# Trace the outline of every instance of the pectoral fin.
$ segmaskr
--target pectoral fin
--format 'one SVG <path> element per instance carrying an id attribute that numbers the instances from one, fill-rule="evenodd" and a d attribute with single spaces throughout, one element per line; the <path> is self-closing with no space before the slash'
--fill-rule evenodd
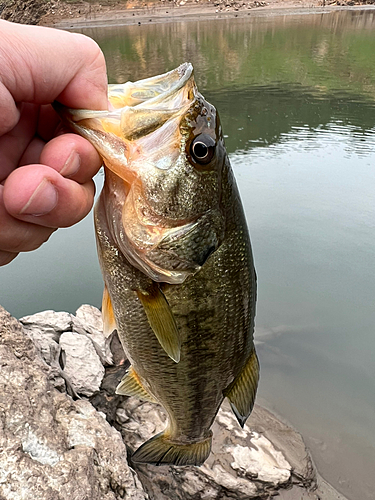
<path id="1" fill-rule="evenodd" d="M 128 396 L 134 396 L 138 397 L 144 401 L 157 402 L 148 392 L 143 386 L 140 380 L 138 375 L 131 366 L 125 375 L 116 389 L 116 394 Z"/>
<path id="2" fill-rule="evenodd" d="M 255 350 L 254 348 L 245 366 L 237 377 L 228 387 L 223 393 L 229 400 L 233 411 L 241 427 L 243 427 L 253 408 L 259 377 L 259 364 Z"/>
<path id="3" fill-rule="evenodd" d="M 108 338 L 111 334 L 117 327 L 116 323 L 112 304 L 110 296 L 106 284 L 103 291 L 102 306 L 103 330 L 104 337 Z"/>
<path id="4" fill-rule="evenodd" d="M 161 346 L 171 359 L 178 363 L 180 359 L 180 351 L 181 343 L 176 323 L 171 309 L 164 295 L 156 283 L 155 283 L 152 289 L 146 292 L 141 291 L 137 291 L 137 295 L 143 306 L 151 327 L 155 334 Z"/>

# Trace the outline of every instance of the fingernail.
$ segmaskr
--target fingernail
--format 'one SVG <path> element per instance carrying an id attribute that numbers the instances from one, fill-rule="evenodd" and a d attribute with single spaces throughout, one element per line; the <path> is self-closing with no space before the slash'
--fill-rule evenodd
<path id="1" fill-rule="evenodd" d="M 45 177 L 35 190 L 28 201 L 25 205 L 20 212 L 21 215 L 28 215 L 39 216 L 47 214 L 53 210 L 57 204 L 58 198 L 57 190 L 54 185 L 49 182 Z"/>
<path id="2" fill-rule="evenodd" d="M 60 172 L 60 174 L 64 176 L 65 177 L 70 177 L 76 173 L 79 170 L 81 162 L 81 159 L 78 153 L 74 150 L 72 150 L 72 151 L 67 159 Z"/>

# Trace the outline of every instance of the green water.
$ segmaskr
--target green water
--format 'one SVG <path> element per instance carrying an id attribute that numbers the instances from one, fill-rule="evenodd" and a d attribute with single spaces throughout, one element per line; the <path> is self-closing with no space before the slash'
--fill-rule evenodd
<path id="1" fill-rule="evenodd" d="M 259 284 L 256 335 L 262 371 L 258 400 L 289 420 L 303 435 L 323 476 L 351 500 L 369 500 L 374 498 L 375 432 L 375 282 L 374 278 L 375 260 L 375 10 L 338 12 L 321 15 L 291 15 L 229 19 L 86 29 L 85 33 L 96 39 L 105 53 L 111 83 L 135 80 L 170 70 L 186 60 L 193 63 L 199 88 L 220 112 L 227 147 L 240 189 L 251 233 Z M 1 271 L 2 283 L 0 302 L 17 317 L 48 308 L 73 311 L 84 301 L 100 306 L 102 286 L 96 259 L 91 217 L 74 228 L 57 232 L 48 244 L 36 252 L 22 256 Z"/>

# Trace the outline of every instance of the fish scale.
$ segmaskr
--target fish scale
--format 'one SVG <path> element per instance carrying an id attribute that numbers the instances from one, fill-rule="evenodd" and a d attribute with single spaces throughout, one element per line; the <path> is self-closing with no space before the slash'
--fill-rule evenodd
<path id="1" fill-rule="evenodd" d="M 139 463 L 186 465 L 201 465 L 210 454 L 212 434 L 210 429 L 224 397 L 228 397 L 239 424 L 243 426 L 252 409 L 259 377 L 259 368 L 253 341 L 256 294 L 256 277 L 247 227 L 237 187 L 225 148 L 218 116 L 215 109 L 197 92 L 191 65 L 186 63 L 172 72 L 138 82 L 112 86 L 109 95 L 116 109 L 108 113 L 57 108 L 73 129 L 91 141 L 103 157 L 106 175 L 105 185 L 95 209 L 95 221 L 99 259 L 104 279 L 103 314 L 107 335 L 115 327 L 131 366 L 117 389 L 118 394 L 135 396 L 160 403 L 169 417 L 165 431 L 153 437 L 134 452 L 132 461 Z"/>

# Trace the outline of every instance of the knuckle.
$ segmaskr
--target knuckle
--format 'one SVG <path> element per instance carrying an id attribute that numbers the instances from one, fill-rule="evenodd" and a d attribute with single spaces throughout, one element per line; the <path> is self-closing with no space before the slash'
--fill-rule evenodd
<path id="1" fill-rule="evenodd" d="M 8 252 L 4 251 L 0 251 L 0 266 L 3 266 L 10 263 L 18 254 L 19 253 Z"/>
<path id="2" fill-rule="evenodd" d="M 0 242 L 0 247 L 3 253 L 15 253 L 31 251 L 35 250 L 41 246 L 49 237 L 53 230 L 47 228 L 34 226 L 31 224 L 25 224 L 24 228 L 21 229 L 18 224 L 17 230 L 10 229 L 2 234 Z"/>

